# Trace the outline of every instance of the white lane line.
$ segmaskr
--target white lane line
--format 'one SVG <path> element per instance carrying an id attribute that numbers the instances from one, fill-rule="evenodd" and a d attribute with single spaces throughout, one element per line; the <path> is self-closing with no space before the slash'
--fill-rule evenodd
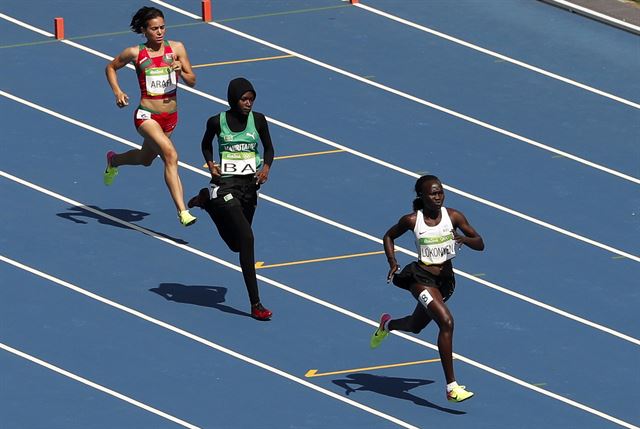
<path id="1" fill-rule="evenodd" d="M 550 223 L 543 221 L 483 198 L 458 189 L 449 185 L 442 185 L 446 190 L 517 217 L 594 246 L 627 258 L 640 262 L 640 257 L 631 254 L 556 226 Z M 268 121 L 289 130 L 335 148 L 340 149 L 353 155 L 417 179 L 420 175 L 395 165 L 358 151 L 277 120 L 267 117 Z M 71 41 L 63 40 L 61 42 L 89 53 L 111 61 L 113 57 Z M 186 91 L 227 106 L 227 102 L 221 99 L 179 83 L 180 88 Z M 24 25 L 26 29 L 30 26 L 12 18 L 10 20 L 18 25 Z M 5 14 L 0 13 L 0 18 L 7 18 Z M 38 30 L 47 35 L 54 36 L 42 30 Z M 134 70 L 132 64 L 126 66 Z"/>
<path id="2" fill-rule="evenodd" d="M 601 325 L 539 301 L 467 273 L 455 268 L 454 272 L 475 282 L 529 303 L 545 309 L 562 316 L 607 333 L 635 344 L 640 345 L 640 340 L 621 333 L 605 326 Z M 366 233 L 306 210 L 267 195 L 261 191 L 260 198 L 305 216 L 379 244 L 383 243 L 381 239 Z M 48 109 L 0 90 L 1 95 L 26 105 L 34 109 L 98 134 L 115 140 L 128 146 L 139 149 L 141 146 L 132 142 Z M 179 161 L 179 166 L 209 178 L 207 173 L 198 168 Z M 396 246 L 396 251 L 417 258 L 417 254 L 400 246 Z"/>
<path id="3" fill-rule="evenodd" d="M 486 199 L 461 190 L 449 185 L 443 184 L 446 190 L 512 215 L 546 228 L 594 246 L 627 258 L 640 262 L 640 257 L 631 254 L 591 239 L 517 211 Z M 420 175 L 395 165 L 324 138 L 277 120 L 267 117 L 268 121 L 291 131 L 349 153 L 353 155 L 417 179 Z M 113 57 L 71 41 L 63 40 L 61 42 L 89 53 L 111 61 Z M 224 105 L 229 106 L 226 101 L 179 83 L 180 88 L 184 90 Z M 27 28 L 32 27 L 11 17 L 10 21 Z M 0 18 L 9 18 L 5 15 L 0 13 Z M 127 67 L 134 69 L 132 65 L 128 63 Z M 39 30 L 46 35 L 50 33 Z"/>
<path id="4" fill-rule="evenodd" d="M 640 179 L 558 149 L 485 122 L 467 115 L 463 114 L 412 95 L 365 78 L 355 74 L 307 56 L 224 25 L 216 22 L 208 22 L 207 24 L 279 51 L 283 52 L 342 75 L 404 98 L 482 127 L 530 145 L 570 159 L 584 165 L 635 183 L 640 185 Z M 151 0 L 152 2 L 194 19 L 201 20 L 201 17 L 160 0 Z"/>
<path id="5" fill-rule="evenodd" d="M 356 402 L 352 403 L 342 397 L 282 371 L 244 356 L 175 327 L 155 319 L 65 282 L 60 282 L 43 272 L 43 277 L 88 296 L 154 323 L 247 362 L 261 367 L 284 377 L 362 409 L 367 407 Z M 189 246 L 179 243 L 132 223 L 124 221 L 101 211 L 9 174 L 0 169 L 0 176 L 21 184 L 29 188 L 122 225 L 151 237 L 239 272 L 242 269 L 238 266 Z M 531 390 L 612 422 L 631 429 L 640 429 L 624 421 L 578 402 L 539 387 L 461 355 L 454 353 L 454 358 L 499 377 Z M 264 276 L 258 275 L 258 279 L 278 288 L 362 322 L 371 326 L 377 326 L 378 322 L 370 319 L 318 298 L 300 291 Z M 404 333 L 392 331 L 397 336 L 437 351 L 437 346 Z M 0 259 L 11 264 L 36 274 L 34 269 L 21 264 L 0 255 Z"/>
<path id="6" fill-rule="evenodd" d="M 568 78 L 504 55 L 465 41 L 441 32 L 415 23 L 361 3 L 356 3 L 355 6 L 375 14 L 413 28 L 447 40 L 466 47 L 532 71 L 563 82 L 568 84 L 610 99 L 640 110 L 640 104 L 606 92 Z"/>
<path id="7" fill-rule="evenodd" d="M 541 0 L 547 3 L 556 6 L 560 6 L 573 12 L 577 11 L 586 16 L 596 19 L 625 30 L 632 32 L 636 34 L 640 34 L 640 27 L 624 21 L 612 17 L 580 5 L 564 0 Z"/>
<path id="8" fill-rule="evenodd" d="M 0 260 L 15 267 L 26 271 L 95 300 L 190 339 L 237 359 L 263 369 L 335 399 L 406 428 L 417 429 L 416 427 L 394 417 L 342 396 L 274 367 L 225 347 L 141 312 L 86 290 L 80 287 L 43 272 L 2 255 L 0 255 Z M 70 204 L 92 212 L 98 215 L 152 237 L 194 253 L 204 253 L 164 238 L 150 231 L 79 203 L 33 185 L 31 188 L 62 200 Z M 207 259 L 209 259 L 240 272 L 239 267 L 209 255 Z"/>
<path id="9" fill-rule="evenodd" d="M 134 399 L 75 374 L 31 355 L 0 342 L 0 348 L 8 352 L 69 378 L 95 389 L 128 403 L 164 418 L 177 424 L 190 429 L 200 429 L 199 427 L 145 404 Z M 0 255 L 0 260 L 21 268 L 18 263 Z M 31 272 L 30 268 L 26 270 Z"/>
<path id="10" fill-rule="evenodd" d="M 591 321 L 517 292 L 511 290 L 455 268 L 454 269 L 455 274 L 466 278 L 472 281 L 513 297 L 572 320 L 624 340 L 640 346 L 640 339 L 627 335 L 597 323 Z M 311 218 L 379 244 L 384 242 L 379 238 L 308 211 L 268 196 L 260 194 L 264 199 Z M 396 252 L 403 253 L 417 259 L 417 253 L 397 245 L 395 247 Z"/>

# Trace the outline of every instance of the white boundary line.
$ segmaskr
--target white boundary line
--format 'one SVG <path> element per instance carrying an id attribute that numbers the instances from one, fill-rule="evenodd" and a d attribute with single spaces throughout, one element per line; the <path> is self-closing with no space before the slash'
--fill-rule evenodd
<path id="1" fill-rule="evenodd" d="M 242 361 L 258 367 L 352 406 L 387 420 L 405 428 L 418 429 L 414 426 L 394 417 L 342 396 L 274 367 L 225 347 L 165 322 L 81 288 L 75 285 L 45 273 L 4 256 L 0 254 L 0 260 L 16 267 L 79 293 L 100 302 L 190 339 Z M 136 225 L 91 208 L 29 183 L 27 186 L 73 205 L 92 212 L 103 217 L 149 236 L 197 254 L 206 255 L 207 258 L 230 268 L 240 271 L 239 267 L 217 258 L 167 239 Z"/>
<path id="2" fill-rule="evenodd" d="M 82 377 L 61 368 L 0 342 L 0 348 L 8 352 L 69 378 L 128 403 L 171 421 L 189 429 L 200 429 L 199 427 L 131 398 L 127 396 Z M 0 255 L 0 260 L 30 272 L 34 272 L 34 270 Z M 45 275 L 41 275 L 43 278 Z"/>
<path id="3" fill-rule="evenodd" d="M 454 43 L 458 44 L 504 61 L 568 84 L 624 104 L 640 110 L 640 104 L 606 92 L 576 81 L 515 59 L 454 37 L 438 31 L 415 23 L 361 3 L 356 3 L 354 6 L 413 28 L 447 40 Z"/>
<path id="4" fill-rule="evenodd" d="M 640 34 L 640 27 L 629 23 L 606 15 L 591 9 L 563 0 L 540 0 L 546 3 L 554 6 L 563 8 L 576 13 L 580 14 L 589 18 L 598 20 L 636 34 L 636 35 Z"/>
<path id="5" fill-rule="evenodd" d="M 570 313 L 524 295 L 487 281 L 457 269 L 453 269 L 455 273 L 483 285 L 562 316 L 612 335 L 640 346 L 640 340 Z M 376 237 L 301 208 L 267 195 L 261 191 L 259 196 L 265 200 L 313 219 L 374 242 L 382 245 L 382 240 Z M 4 96 L 34 109 L 98 134 L 114 140 L 131 147 L 139 149 L 141 146 L 107 132 L 48 109 L 0 90 L 0 95 Z M 179 166 L 209 178 L 209 175 L 202 170 L 180 161 Z M 417 259 L 417 254 L 400 246 L 396 246 L 395 250 Z"/>
<path id="6" fill-rule="evenodd" d="M 635 261 L 640 263 L 640 257 L 588 238 L 525 214 L 483 198 L 444 184 L 443 186 L 446 190 L 525 220 L 575 239 Z M 395 165 L 324 138 L 272 118 L 266 117 L 269 122 L 319 142 L 323 143 L 379 165 L 415 178 L 421 177 L 420 175 Z M 107 60 L 111 61 L 113 57 L 68 40 L 61 40 L 61 42 Z M 227 102 L 221 99 L 179 83 L 180 88 L 186 91 L 227 106 Z M 31 29 L 36 28 L 0 13 L 0 17 L 8 20 L 18 25 Z M 43 30 L 37 29 L 39 33 L 50 37 L 54 35 Z M 134 69 L 133 65 L 127 64 L 128 68 Z"/>
<path id="7" fill-rule="evenodd" d="M 150 317 L 124 306 L 43 273 L 0 255 L 0 260 L 48 279 L 85 295 L 180 334 L 220 351 L 252 364 L 263 368 L 301 384 L 362 409 L 369 408 L 354 401 L 349 400 L 306 381 L 228 349 L 185 331 Z M 1 176 L 34 190 L 122 225 L 146 235 L 239 272 L 241 268 L 231 263 L 186 245 L 179 243 L 132 223 L 127 222 L 86 205 L 12 175 L 0 170 Z M 526 382 L 508 374 L 485 365 L 464 356 L 454 353 L 454 358 L 477 368 L 531 390 L 630 429 L 640 429 L 632 424 L 565 397 Z M 261 275 L 257 275 L 258 279 L 278 288 L 374 327 L 378 325 L 377 322 L 333 304 Z M 401 332 L 392 331 L 392 333 L 404 339 L 437 351 L 437 346 Z M 376 410 L 368 411 L 378 415 Z"/>
<path id="8" fill-rule="evenodd" d="M 587 166 L 635 183 L 640 185 L 640 179 L 593 162 L 569 153 L 544 144 L 482 121 L 401 91 L 362 77 L 355 74 L 283 47 L 215 22 L 207 22 L 207 24 L 236 35 L 290 55 L 366 84 L 434 109 L 514 139 L 567 158 Z M 194 19 L 201 21 L 201 17 L 160 0 L 151 0 L 152 2 Z"/>
<path id="9" fill-rule="evenodd" d="M 552 224 L 538 219 L 483 198 L 474 195 L 451 186 L 444 184 L 444 188 L 448 191 L 520 218 L 556 232 L 635 261 L 640 263 L 640 257 L 588 238 Z M 324 138 L 277 120 L 267 117 L 269 122 L 319 142 L 323 143 L 379 165 L 418 179 L 420 175 L 395 165 Z M 62 40 L 61 42 L 107 60 L 111 61 L 113 57 L 67 40 Z M 182 89 L 218 103 L 228 106 L 226 101 L 195 89 L 179 84 Z M 31 29 L 50 38 L 54 36 L 50 33 L 39 29 L 0 13 L 0 17 L 18 25 Z M 128 68 L 134 69 L 129 63 Z"/>

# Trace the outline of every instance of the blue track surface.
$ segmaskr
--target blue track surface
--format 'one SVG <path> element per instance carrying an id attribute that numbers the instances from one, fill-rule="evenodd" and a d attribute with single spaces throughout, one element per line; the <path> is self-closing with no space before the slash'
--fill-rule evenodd
<path id="1" fill-rule="evenodd" d="M 180 121 L 173 138 L 183 164 L 181 178 L 187 198 L 208 183 L 199 146 L 206 119 L 223 109 L 228 80 L 245 75 L 257 89 L 256 109 L 276 121 L 269 124 L 277 156 L 308 155 L 275 160 L 254 224 L 262 300 L 274 311 L 273 321 L 261 323 L 249 318 L 246 293 L 235 254 L 228 250 L 203 211 L 195 227 L 179 228 L 158 161 L 150 168 L 122 168 L 112 188 L 101 184 L 106 150 L 126 151 L 124 142 L 142 143 L 132 124 L 132 108 L 118 110 L 103 74 L 107 59 L 141 39 L 126 29 L 138 2 L 4 0 L 0 6 L 0 51 L 6 65 L 0 85 L 0 198 L 0 286 L 0 417 L 3 428 L 369 428 L 638 428 L 638 403 L 640 232 L 640 38 L 535 1 L 409 1 L 375 0 L 364 5 L 554 74 L 564 81 L 344 2 L 324 0 L 213 2 L 214 21 L 261 39 L 257 42 L 196 20 L 185 13 L 200 15 L 199 0 L 171 0 L 183 13 L 157 4 L 165 13 L 169 39 L 183 41 L 194 65 L 248 60 L 254 61 L 196 68 L 198 93 L 179 91 Z M 384 284 L 387 267 L 384 255 L 356 256 L 382 250 L 378 241 L 386 229 L 410 209 L 414 179 L 425 171 L 440 176 L 447 187 L 447 205 L 463 211 L 485 240 L 488 249 L 481 253 L 464 250 L 456 260 L 457 292 L 449 303 L 456 320 L 456 376 L 477 395 L 461 405 L 446 402 L 440 363 L 375 368 L 437 358 L 435 325 L 416 336 L 391 336 L 374 352 L 367 343 L 381 312 L 402 316 L 415 307 L 408 293 Z M 133 71 L 122 69 L 118 79 L 135 104 L 138 90 Z M 53 17 L 65 17 L 67 44 L 35 31 L 53 32 Z M 411 236 L 396 243 L 413 252 Z M 401 265 L 414 257 L 399 251 Z M 292 57 L 259 61 L 254 59 L 287 55 Z"/>

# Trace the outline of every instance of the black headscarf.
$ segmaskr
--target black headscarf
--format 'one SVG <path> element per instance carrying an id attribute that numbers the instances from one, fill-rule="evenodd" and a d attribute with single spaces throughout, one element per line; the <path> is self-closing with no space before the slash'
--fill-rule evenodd
<path id="1" fill-rule="evenodd" d="M 232 111 L 237 111 L 238 109 L 237 103 L 245 92 L 253 92 L 255 98 L 256 94 L 255 90 L 250 82 L 246 79 L 242 77 L 234 79 L 230 81 L 228 88 L 227 99 L 229 104 Z"/>

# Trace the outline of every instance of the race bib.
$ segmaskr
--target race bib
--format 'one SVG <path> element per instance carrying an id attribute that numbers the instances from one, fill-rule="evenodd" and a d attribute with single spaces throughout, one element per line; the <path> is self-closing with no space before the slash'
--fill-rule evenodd
<path id="1" fill-rule="evenodd" d="M 428 265 L 433 264 L 441 264 L 456 256 L 455 242 L 453 239 L 453 233 L 436 237 L 424 237 L 419 239 L 419 249 L 420 255 L 419 259 L 424 263 Z"/>
<path id="2" fill-rule="evenodd" d="M 224 175 L 241 175 L 256 174 L 256 155 L 252 152 L 223 152 L 221 155 L 221 173 Z"/>
<path id="3" fill-rule="evenodd" d="M 153 67 L 145 69 L 145 78 L 147 94 L 153 96 L 163 95 L 172 92 L 176 90 L 176 76 L 175 71 L 173 71 L 168 67 Z"/>

